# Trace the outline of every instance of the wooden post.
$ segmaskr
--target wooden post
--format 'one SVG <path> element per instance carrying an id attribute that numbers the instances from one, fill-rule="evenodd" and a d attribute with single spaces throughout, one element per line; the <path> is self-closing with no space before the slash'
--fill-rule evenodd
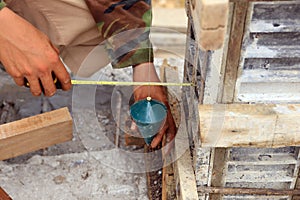
<path id="1" fill-rule="evenodd" d="M 178 128 L 177 134 L 175 138 L 175 149 L 173 157 L 178 158 L 174 164 L 174 180 L 170 179 L 168 180 L 175 181 L 176 195 L 177 199 L 180 200 L 198 199 L 198 195 L 197 191 L 196 182 L 193 166 L 190 149 L 186 125 L 182 110 L 173 108 L 172 113 Z M 164 76 L 163 80 L 167 82 L 180 82 L 177 71 L 175 67 L 168 66 L 164 66 Z M 174 97 L 173 100 L 170 97 L 169 102 L 174 102 L 175 97 L 180 104 L 179 108 L 183 109 L 181 97 L 181 88 L 174 86 L 168 86 L 167 88 L 169 92 L 173 92 Z M 165 176 L 169 174 L 164 173 L 164 178 L 168 178 Z M 168 165 L 166 171 L 170 169 Z M 164 186 L 166 187 L 167 180 Z"/>
<path id="2" fill-rule="evenodd" d="M 207 50 L 215 50 L 220 48 L 223 44 L 225 38 L 227 22 L 228 15 L 229 9 L 229 0 L 191 0 L 191 12 L 193 19 L 195 27 L 196 34 L 196 38 L 200 45 L 202 49 Z"/>
<path id="3" fill-rule="evenodd" d="M 217 194 L 230 195 L 239 194 L 262 195 L 274 195 L 278 196 L 285 195 L 300 195 L 300 190 L 298 189 L 292 190 L 294 189 L 284 189 L 278 190 L 274 189 L 262 188 L 231 188 L 213 187 L 198 187 L 198 192 L 201 193 Z"/>
<path id="4" fill-rule="evenodd" d="M 67 108 L 64 108 L 56 110 L 16 121 L 10 123 L 4 124 L 0 126 L 0 160 L 4 160 L 51 146 L 60 143 L 68 141 L 72 139 L 73 127 L 72 119 L 69 112 Z"/>

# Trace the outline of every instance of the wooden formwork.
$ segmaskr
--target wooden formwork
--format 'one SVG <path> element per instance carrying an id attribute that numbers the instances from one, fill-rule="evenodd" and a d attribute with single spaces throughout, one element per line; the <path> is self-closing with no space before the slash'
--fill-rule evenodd
<path id="1" fill-rule="evenodd" d="M 294 113 L 288 112 L 288 119 L 284 121 L 284 125 L 276 126 L 280 117 L 274 117 L 274 123 L 269 126 L 274 128 L 274 135 L 287 132 L 281 135 L 281 142 L 270 142 L 271 138 L 266 138 L 261 144 L 256 141 L 263 138 L 259 132 L 268 126 L 263 121 L 275 113 L 269 113 L 258 119 L 258 131 L 254 133 L 257 137 L 250 138 L 250 142 L 242 143 L 235 141 L 225 144 L 203 141 L 203 125 L 213 127 L 207 132 L 208 136 L 213 129 L 220 130 L 224 127 L 212 119 L 209 123 L 199 119 L 198 106 L 204 104 L 200 109 L 205 113 L 205 106 L 212 107 L 206 104 L 231 104 L 242 107 L 246 104 L 254 104 L 255 111 L 257 106 L 269 107 L 272 102 L 279 110 L 286 106 L 288 109 L 282 112 L 291 111 L 294 103 L 297 107 L 300 100 L 300 73 L 300 44 L 300 1 L 231 0 L 228 5 L 229 9 L 226 26 L 226 34 L 221 48 L 216 50 L 208 50 L 203 48 L 199 31 L 201 27 L 195 7 L 200 0 L 188 0 L 186 6 L 189 19 L 184 81 L 194 83 L 195 87 L 183 88 L 183 100 L 187 129 L 193 153 L 192 159 L 199 199 L 299 199 L 300 184 L 298 179 L 300 159 L 298 135 L 300 134 L 296 120 L 300 110 L 294 109 Z M 249 134 L 252 126 L 245 121 L 241 125 L 241 118 L 237 117 L 231 122 Z M 241 113 L 226 109 L 228 116 L 223 108 L 223 120 L 231 120 L 233 115 Z M 232 128 L 229 135 L 237 136 L 244 132 Z M 219 136 L 223 139 L 230 141 L 226 134 Z M 218 111 L 213 109 L 213 114 L 218 116 Z M 283 127 L 288 123 L 292 123 L 292 126 Z M 248 116 L 249 122 L 254 117 Z M 201 115 L 206 118 L 209 115 Z M 247 132 L 245 126 L 249 126 Z M 233 136 L 232 140 L 237 140 Z M 284 127 L 280 132 L 280 128 Z"/>

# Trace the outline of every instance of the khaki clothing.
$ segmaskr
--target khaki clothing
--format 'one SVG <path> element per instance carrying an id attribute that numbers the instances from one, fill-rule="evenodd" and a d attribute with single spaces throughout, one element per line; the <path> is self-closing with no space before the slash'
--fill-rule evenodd
<path id="1" fill-rule="evenodd" d="M 60 55 L 66 64 L 72 71 L 77 72 L 80 66 L 85 65 L 85 69 L 79 69 L 86 72 L 87 75 L 111 62 L 114 68 L 125 67 L 135 65 L 153 60 L 152 49 L 149 40 L 149 28 L 151 24 L 151 12 L 150 1 L 132 0 L 53 0 L 49 1 L 43 0 L 5 0 L 6 6 L 28 21 L 48 36 L 53 44 L 60 50 Z"/>

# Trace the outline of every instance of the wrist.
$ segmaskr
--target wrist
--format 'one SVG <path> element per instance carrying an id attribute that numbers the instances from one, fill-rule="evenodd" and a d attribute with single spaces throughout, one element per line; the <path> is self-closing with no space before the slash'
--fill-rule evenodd
<path id="1" fill-rule="evenodd" d="M 149 62 L 148 63 L 144 63 L 137 65 L 133 67 L 133 81 L 138 82 L 160 82 L 160 80 L 157 74 L 153 63 Z"/>

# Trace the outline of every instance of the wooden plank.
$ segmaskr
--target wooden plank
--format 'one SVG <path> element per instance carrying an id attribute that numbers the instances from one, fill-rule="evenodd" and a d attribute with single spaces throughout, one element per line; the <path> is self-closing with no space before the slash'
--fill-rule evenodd
<path id="1" fill-rule="evenodd" d="M 254 42 L 248 46 L 247 47 L 245 52 L 245 56 L 248 58 L 299 58 L 300 56 L 300 48 L 295 48 L 287 46 L 281 46 L 279 50 L 278 47 L 280 46 L 271 46 L 257 45 L 256 42 Z"/>
<path id="2" fill-rule="evenodd" d="M 296 0 L 289 0 L 291 1 L 276 2 L 272 1 L 266 2 L 254 2 L 253 4 L 254 6 L 252 19 L 253 21 L 260 20 L 264 21 L 265 20 L 275 20 L 272 22 L 277 22 L 277 20 L 283 20 L 281 19 L 290 20 L 294 20 L 295 24 L 299 23 L 300 15 L 299 10 L 300 2 Z"/>
<path id="3" fill-rule="evenodd" d="M 228 194 L 242 194 L 261 195 L 298 195 L 300 194 L 300 190 L 295 189 L 295 190 L 288 189 L 276 190 L 272 189 L 254 188 L 230 188 L 212 187 L 198 187 L 198 191 L 201 193 L 209 193 Z"/>
<path id="4" fill-rule="evenodd" d="M 246 188 L 263 188 L 280 189 L 289 189 L 291 183 L 289 182 L 269 182 L 265 181 L 267 182 L 238 182 L 226 183 L 226 187 L 230 187 L 239 188 L 241 187 Z M 275 171 L 274 173 L 276 173 Z"/>
<path id="5" fill-rule="evenodd" d="M 258 195 L 227 195 L 222 199 L 225 200 L 230 200 L 234 199 L 239 200 L 258 200 L 256 199 L 263 200 L 289 200 L 289 196 L 285 195 L 281 196 L 270 195 L 266 196 Z"/>
<path id="6" fill-rule="evenodd" d="M 197 0 L 199 1 L 193 0 L 195 1 L 191 1 L 191 9 L 190 7 L 192 18 L 193 18 L 195 31 L 196 39 L 200 46 L 205 50 L 215 50 L 220 48 L 223 44 L 225 36 L 226 31 L 226 27 L 229 9 L 228 7 L 229 1 L 227 0 Z"/>
<path id="7" fill-rule="evenodd" d="M 286 71 L 295 70 L 299 71 L 300 69 L 300 58 L 246 58 L 244 62 L 243 70 L 253 70 L 260 69 L 272 71 L 279 70 Z"/>
<path id="8" fill-rule="evenodd" d="M 258 21 L 252 21 L 249 28 L 250 30 L 250 32 L 261 33 L 270 33 L 279 32 L 283 33 L 288 32 L 300 32 L 300 28 L 299 19 L 298 21 L 293 19 L 276 19 L 276 23 L 274 22 L 275 20 L 266 20 L 262 21 L 256 20 Z"/>
<path id="9" fill-rule="evenodd" d="M 228 165 L 226 163 L 228 159 L 229 153 L 228 154 L 228 149 L 224 148 L 214 148 L 214 156 L 212 173 L 211 178 L 211 182 L 210 186 L 223 187 L 225 186 L 225 178 L 227 173 L 227 169 Z M 218 194 L 212 194 L 211 193 L 210 198 L 216 200 L 220 200 L 222 199 L 222 195 Z"/>
<path id="10" fill-rule="evenodd" d="M 230 37 L 228 47 L 227 61 L 225 70 L 224 81 L 224 87 L 222 97 L 222 102 L 225 103 L 231 103 L 233 100 L 238 71 L 242 42 L 245 24 L 247 14 L 248 6 L 248 2 L 237 2 L 235 4 L 233 16 L 233 21 L 232 21 Z"/>
<path id="11" fill-rule="evenodd" d="M 145 145 L 144 148 L 144 153 L 146 172 L 146 176 L 148 192 L 148 196 L 149 200 L 161 199 L 162 195 L 162 180 L 163 176 L 162 175 L 163 161 L 161 148 L 161 144 L 160 144 L 155 148 L 154 149 L 149 146 Z"/>
<path id="12" fill-rule="evenodd" d="M 174 164 L 175 181 L 176 185 L 177 197 L 178 200 L 183 200 L 198 199 L 198 196 L 195 176 L 192 162 L 188 136 L 184 117 L 182 109 L 181 111 L 180 120 L 176 120 L 178 125 L 179 125 L 177 133 L 175 140 L 175 149 L 174 153 L 173 158 L 177 158 Z M 176 68 L 172 67 L 165 67 L 164 75 L 166 82 L 180 82 Z M 180 104 L 180 108 L 183 109 L 181 98 L 181 92 L 180 88 L 173 86 L 167 86 L 168 92 L 174 94 L 174 96 Z M 173 116 L 179 116 L 176 114 Z"/>
<path id="13" fill-rule="evenodd" d="M 252 85 L 248 84 L 242 84 L 241 87 L 241 91 L 238 95 L 237 98 L 237 102 L 245 102 L 266 103 L 298 103 L 300 98 L 300 94 L 299 89 L 300 85 L 297 83 L 270 83 L 269 85 L 264 83 L 263 85 L 259 84 Z M 254 93 L 244 92 L 248 89 L 246 88 L 255 88 L 259 90 Z M 271 91 L 275 91 L 277 86 L 279 86 L 279 91 L 278 89 L 275 93 Z"/>
<path id="14" fill-rule="evenodd" d="M 231 23 L 227 23 L 227 31 L 223 46 L 219 49 L 211 52 L 211 54 L 210 58 L 208 62 L 208 69 L 206 74 L 205 81 L 205 87 L 204 91 L 203 104 L 213 104 L 219 102 L 221 102 L 222 97 L 225 69 L 228 50 L 229 34 L 231 27 Z M 230 14 L 228 18 L 228 22 L 232 22 L 233 3 L 230 3 L 229 8 L 229 12 Z M 203 59 L 200 53 L 200 60 L 202 60 Z"/>
<path id="15" fill-rule="evenodd" d="M 241 172 L 227 173 L 226 178 L 226 182 L 248 182 L 252 183 L 253 182 L 266 182 L 266 180 L 269 182 L 291 182 L 293 181 L 293 177 L 286 171 L 276 171 L 276 175 L 274 175 L 274 171 L 263 172 L 257 171 L 243 171 Z"/>
<path id="16" fill-rule="evenodd" d="M 230 2 L 276 2 L 276 3 L 281 1 L 284 2 L 295 1 L 293 0 L 230 0 Z"/>
<path id="17" fill-rule="evenodd" d="M 174 172 L 174 167 L 172 163 L 173 159 L 172 153 L 170 153 L 170 155 L 164 157 L 164 166 L 162 172 L 162 200 L 169 200 L 176 199 L 176 190 Z M 179 81 L 178 74 L 178 68 L 175 66 L 173 67 L 169 65 L 167 60 L 165 58 L 160 69 L 160 79 L 164 82 L 168 82 Z M 180 115 L 178 107 L 178 102 L 177 97 L 175 97 L 169 93 L 170 88 L 167 90 L 169 94 L 168 99 L 171 110 L 172 115 L 174 119 L 177 128 L 179 126 L 180 120 Z M 168 69 L 172 69 L 174 77 L 173 76 L 169 76 L 170 75 L 167 71 Z M 165 143 L 166 137 L 163 138 L 163 143 Z M 167 73 L 168 75 L 167 77 L 166 75 Z"/>
<path id="18" fill-rule="evenodd" d="M 180 32 L 185 33 L 187 28 L 187 21 L 188 21 L 186 13 L 184 8 L 169 8 L 153 7 L 152 10 L 153 14 L 152 27 L 168 28 L 174 30 L 172 31 L 176 30 Z"/>
<path id="19" fill-rule="evenodd" d="M 240 78 L 241 82 L 244 83 L 270 83 L 274 82 L 289 83 L 300 83 L 300 70 L 269 70 L 258 69 L 254 70 L 244 70 L 243 74 Z"/>
<path id="20" fill-rule="evenodd" d="M 12 199 L 0 186 L 0 200 L 12 200 Z"/>
<path id="21" fill-rule="evenodd" d="M 184 0 L 153 0 L 152 3 L 153 7 L 157 7 L 172 8 L 176 8 L 180 7 L 180 8 L 184 7 Z"/>
<path id="22" fill-rule="evenodd" d="M 0 160 L 3 160 L 14 157 L 41 149 L 60 143 L 68 141 L 72 139 L 73 126 L 72 119 L 69 112 L 67 108 L 62 108 L 57 110 L 26 118 L 16 121 L 10 123 L 4 124 L 0 126 Z"/>
<path id="23" fill-rule="evenodd" d="M 250 104 L 219 104 L 217 105 L 199 105 L 200 127 L 200 132 L 202 144 L 203 147 L 245 147 L 249 146 L 254 147 L 274 147 L 295 146 L 300 145 L 299 129 L 300 125 L 300 121 L 296 120 L 300 115 L 300 104 Z"/>

